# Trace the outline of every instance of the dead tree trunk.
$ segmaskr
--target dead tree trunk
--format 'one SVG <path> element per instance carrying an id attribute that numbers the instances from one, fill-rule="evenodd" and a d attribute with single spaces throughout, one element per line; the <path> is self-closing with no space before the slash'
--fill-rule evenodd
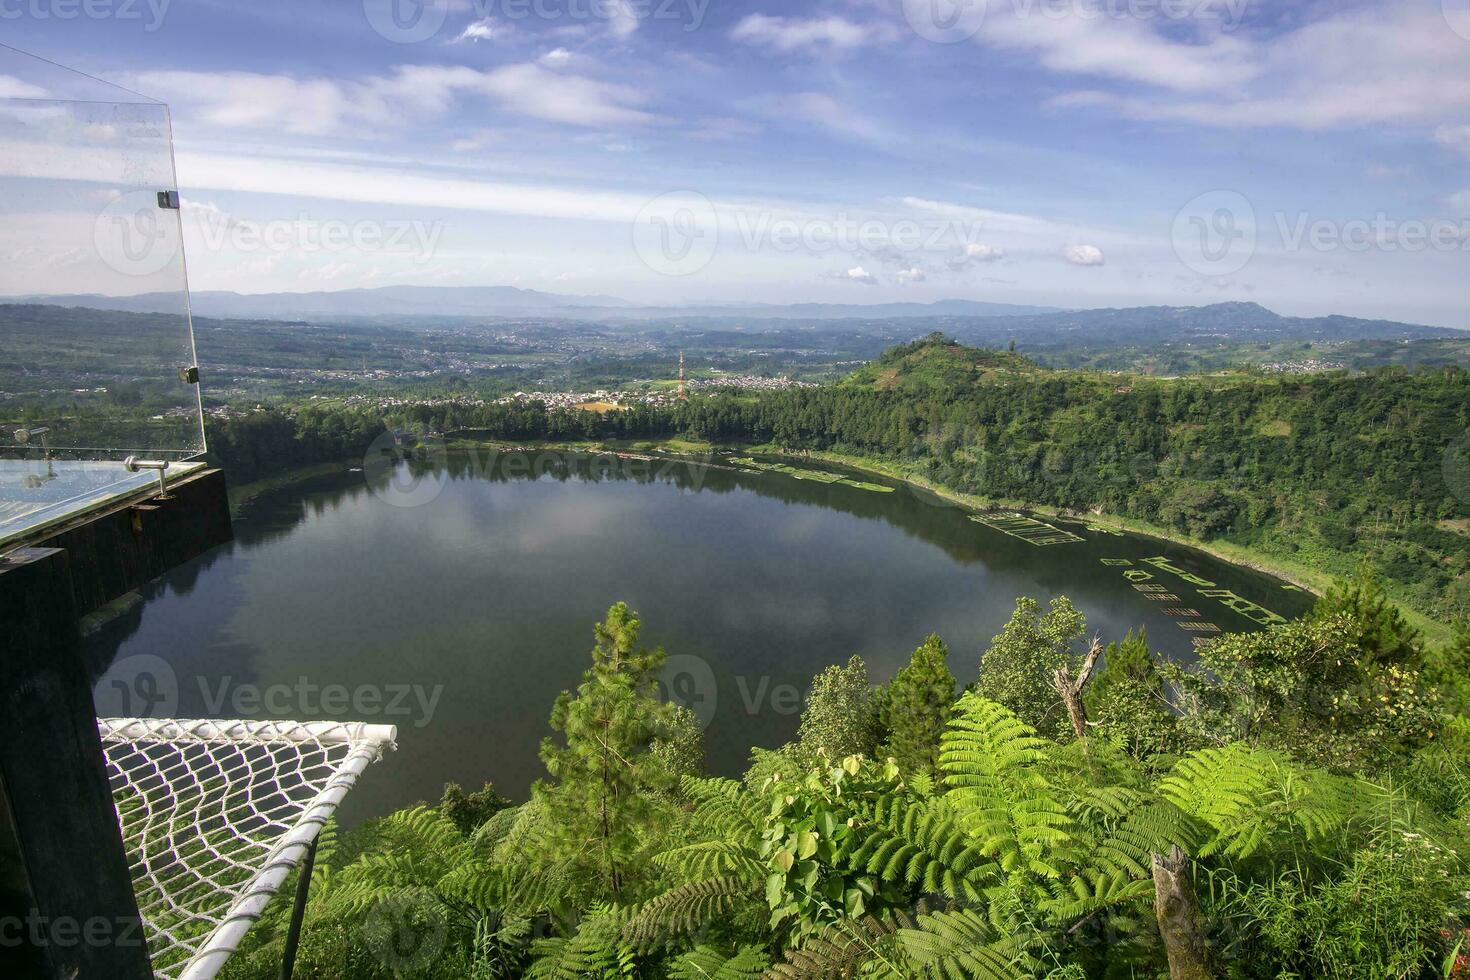
<path id="1" fill-rule="evenodd" d="M 1188 859 L 1180 848 L 1173 847 L 1168 857 L 1157 853 L 1152 856 L 1152 875 L 1155 887 L 1155 907 L 1158 926 L 1166 950 L 1171 980 L 1211 980 L 1206 941 Z"/>
<path id="2" fill-rule="evenodd" d="M 1103 649 L 1099 638 L 1095 636 L 1076 678 L 1072 677 L 1069 666 L 1064 664 L 1056 669 L 1051 682 L 1062 700 L 1068 712 L 1076 738 L 1086 750 L 1087 727 L 1088 723 L 1083 696 L 1085 688 L 1093 673 Z"/>

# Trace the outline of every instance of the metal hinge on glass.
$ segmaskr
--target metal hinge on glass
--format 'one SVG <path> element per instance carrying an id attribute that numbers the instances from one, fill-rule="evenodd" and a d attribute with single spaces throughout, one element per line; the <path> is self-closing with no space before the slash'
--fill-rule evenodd
<path id="1" fill-rule="evenodd" d="M 184 366 L 179 368 L 179 374 L 180 380 L 187 384 L 198 384 L 200 380 L 200 375 L 198 366 Z"/>
<path id="2" fill-rule="evenodd" d="M 177 210 L 180 208 L 180 199 L 177 191 L 157 191 L 158 208 Z"/>

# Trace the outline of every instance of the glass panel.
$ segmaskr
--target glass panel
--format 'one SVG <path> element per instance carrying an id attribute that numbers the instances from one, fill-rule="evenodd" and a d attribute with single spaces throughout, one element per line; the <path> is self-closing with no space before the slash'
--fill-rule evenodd
<path id="1" fill-rule="evenodd" d="M 0 545 L 13 532 L 148 482 L 153 474 L 128 472 L 121 463 L 126 457 L 181 462 L 205 451 L 199 388 L 188 376 L 195 362 L 167 106 L 0 46 Z"/>

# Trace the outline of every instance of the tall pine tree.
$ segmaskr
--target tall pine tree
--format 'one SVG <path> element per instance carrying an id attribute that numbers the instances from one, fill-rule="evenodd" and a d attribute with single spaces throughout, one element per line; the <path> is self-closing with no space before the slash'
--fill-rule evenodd
<path id="1" fill-rule="evenodd" d="M 550 724 L 563 738 L 544 740 L 540 754 L 552 779 L 538 783 L 535 792 L 547 807 L 548 823 L 557 829 L 557 858 L 571 859 L 593 873 L 612 900 L 620 901 L 645 865 L 645 852 L 664 806 L 664 792 L 677 777 L 660 759 L 656 750 L 661 737 L 681 727 L 675 706 L 658 700 L 658 674 L 666 659 L 662 649 L 649 650 L 639 646 L 640 619 L 621 601 L 610 608 L 605 621 L 595 627 L 596 644 L 591 654 L 593 663 L 575 692 L 562 692 L 553 709 Z"/>
<path id="2" fill-rule="evenodd" d="M 881 691 L 879 717 L 885 736 L 879 755 L 894 758 L 904 775 L 933 771 L 937 766 L 940 739 L 952 713 L 955 696 L 956 681 L 947 664 L 948 649 L 938 635 L 931 634 L 913 654 L 909 665 L 901 669 Z"/>

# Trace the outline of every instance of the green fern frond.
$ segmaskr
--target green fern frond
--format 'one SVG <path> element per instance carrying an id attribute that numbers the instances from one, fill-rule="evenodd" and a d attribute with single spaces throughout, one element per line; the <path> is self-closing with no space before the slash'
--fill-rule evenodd
<path id="1" fill-rule="evenodd" d="M 1279 753 L 1238 744 L 1199 751 L 1182 758 L 1159 786 L 1160 796 L 1210 828 L 1211 836 L 1197 851 L 1200 857 L 1222 854 L 1241 860 L 1269 850 L 1283 851 L 1298 845 L 1309 845 L 1329 839 L 1357 813 L 1365 784 L 1358 780 L 1337 776 L 1296 763 Z"/>
<path id="2" fill-rule="evenodd" d="M 636 951 L 621 939 L 623 926 L 628 917 L 627 909 L 597 909 L 580 923 L 573 936 L 541 939 L 532 943 L 533 962 L 525 975 L 530 980 L 584 980 L 590 978 L 636 977 Z"/>
<path id="3" fill-rule="evenodd" d="M 1151 876 L 1151 856 L 1156 853 L 1167 853 L 1176 846 L 1187 853 L 1192 853 L 1199 847 L 1201 837 L 1196 820 L 1167 803 L 1153 802 L 1137 807 L 1098 835 L 1089 853 L 1090 865 L 1105 874 L 1122 874 L 1145 878 Z"/>
<path id="4" fill-rule="evenodd" d="M 764 876 L 765 868 L 750 844 L 726 840 L 710 840 L 693 843 L 664 852 L 654 857 L 655 863 L 686 881 L 699 880 L 724 874 L 734 874 L 758 880 Z"/>
<path id="5" fill-rule="evenodd" d="M 1052 746 L 1005 707 L 969 693 L 960 700 L 941 743 L 940 767 L 950 788 L 947 799 L 965 830 L 979 840 L 982 853 L 995 858 L 1006 872 L 1022 870 L 1048 878 L 1059 878 L 1075 843 L 1074 822 L 1040 769 Z"/>
<path id="6" fill-rule="evenodd" d="M 906 975 L 941 980 L 1021 980 L 1035 976 L 1035 962 L 1015 939 L 1000 938 L 987 920 L 974 910 L 966 909 L 920 916 L 919 927 L 901 930 L 899 938 L 908 970 Z"/>
<path id="7" fill-rule="evenodd" d="M 947 808 L 934 804 L 908 802 L 902 799 L 884 798 L 862 809 L 868 836 L 850 859 L 852 865 L 887 881 L 902 881 L 926 893 L 942 895 L 953 900 L 982 901 L 984 888 L 996 878 L 997 867 L 952 817 Z"/>
<path id="8" fill-rule="evenodd" d="M 629 943 L 642 947 L 665 942 L 676 936 L 689 934 L 727 914 L 743 901 L 758 898 L 758 887 L 745 877 L 738 875 L 727 875 L 711 879 L 683 884 L 645 903 L 628 922 L 623 931 L 623 938 Z"/>
<path id="9" fill-rule="evenodd" d="M 739 781 L 724 779 L 713 779 L 685 776 L 681 781 L 681 793 L 696 804 L 695 817 L 698 825 L 706 830 L 710 835 L 733 839 L 760 834 L 764 815 L 761 798 L 747 791 Z"/>
<path id="10" fill-rule="evenodd" d="M 1074 921 L 1108 908 L 1153 900 L 1155 886 L 1150 878 L 1139 878 L 1124 872 L 1106 873 L 1086 872 L 1074 876 L 1064 885 L 1053 885 L 1051 898 L 1044 904 L 1043 909 L 1049 921 L 1060 924 Z"/>
<path id="11" fill-rule="evenodd" d="M 740 947 L 732 955 L 710 946 L 699 946 L 694 950 L 680 957 L 671 964 L 668 975 L 669 980 L 753 980 L 763 975 L 770 965 L 770 959 L 761 948 L 748 946 Z"/>
<path id="12" fill-rule="evenodd" d="M 785 951 L 785 962 L 772 966 L 764 975 L 771 980 L 823 980 L 855 976 L 861 967 L 869 971 L 864 974 L 887 978 L 904 976 L 899 971 L 903 965 L 896 938 L 900 931 L 912 927 L 913 922 L 901 913 L 891 913 L 881 917 L 869 915 L 859 919 L 846 919 L 830 925 L 808 938 L 802 947 Z"/>
<path id="13" fill-rule="evenodd" d="M 947 785 L 954 787 L 986 787 L 1005 777 L 1017 778 L 1046 759 L 1049 743 L 1037 736 L 1035 730 L 999 704 L 968 693 L 957 703 L 955 712 L 941 741 L 940 767 Z"/>

